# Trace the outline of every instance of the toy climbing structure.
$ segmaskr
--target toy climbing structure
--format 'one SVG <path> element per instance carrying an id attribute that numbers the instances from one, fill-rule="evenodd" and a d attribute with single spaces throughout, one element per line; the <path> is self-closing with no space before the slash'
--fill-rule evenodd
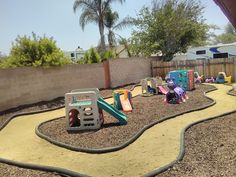
<path id="1" fill-rule="evenodd" d="M 86 89 L 78 89 L 65 94 L 65 112 L 67 123 L 67 130 L 69 131 L 88 130 L 95 129 L 99 129 L 103 123 L 104 121 L 103 115 L 103 111 L 101 110 L 104 110 L 110 114 L 118 120 L 121 125 L 127 124 L 127 116 L 123 113 L 106 102 L 100 97 L 99 90 L 96 88 L 90 88 Z"/>
<path id="2" fill-rule="evenodd" d="M 67 122 L 67 129 L 68 131 L 81 130 L 92 129 L 96 129 L 100 128 L 100 127 L 103 122 L 103 115 L 102 111 L 97 105 L 97 101 L 100 96 L 99 94 L 99 90 L 98 89 L 94 89 L 90 88 L 92 89 L 80 89 L 74 90 L 70 93 L 66 93 L 65 98 L 65 111 Z"/>

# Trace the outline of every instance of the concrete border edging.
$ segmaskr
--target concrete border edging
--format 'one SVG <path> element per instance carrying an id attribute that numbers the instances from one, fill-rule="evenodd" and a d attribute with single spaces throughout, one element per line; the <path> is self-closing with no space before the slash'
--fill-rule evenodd
<path id="1" fill-rule="evenodd" d="M 27 169 L 43 171 L 47 172 L 56 173 L 63 176 L 64 177 L 90 177 L 87 175 L 81 174 L 76 172 L 61 168 L 55 167 L 47 166 L 32 164 L 25 163 L 9 160 L 1 158 L 0 159 L 0 163 L 4 163 L 4 164 L 16 166 L 21 168 L 25 168 Z"/>
<path id="2" fill-rule="evenodd" d="M 0 163 L 2 163 L 15 166 L 22 168 L 25 168 L 34 170 L 38 170 L 48 172 L 54 172 L 59 174 L 60 175 L 69 177 L 89 177 L 86 175 L 82 174 L 72 171 L 66 169 L 48 166 L 39 165 L 23 163 L 11 160 L 0 158 Z M 34 114 L 40 113 L 47 112 L 59 109 L 64 108 L 64 106 L 61 106 L 56 108 L 50 109 L 37 111 L 31 112 L 25 112 L 13 115 L 0 127 L 0 131 L 13 119 L 19 116 L 29 115 Z M 200 107 L 196 109 L 190 110 L 186 112 L 178 114 L 181 115 L 190 112 L 191 112 L 204 109 L 213 105 L 216 103 L 214 99 L 210 99 L 212 98 L 206 96 L 205 93 L 211 92 L 212 91 L 217 90 L 216 88 L 209 91 L 205 92 L 204 92 L 205 97 L 213 101 L 213 103 L 211 103 L 206 106 Z M 150 128 L 158 123 L 160 123 L 164 121 L 175 117 L 179 115 L 172 115 L 168 118 L 167 116 L 166 119 L 160 120 L 144 127 L 143 129 L 145 129 L 144 131 Z M 131 140 L 129 144 L 136 140 L 143 132 L 139 131 L 138 134 L 133 137 L 134 139 L 132 142 Z M 162 171 L 164 171 L 166 170 L 170 167 L 168 165 L 168 168 Z M 134 86 L 132 89 L 133 89 L 136 87 Z"/>
<path id="3" fill-rule="evenodd" d="M 230 92 L 234 90 L 232 89 L 230 89 L 227 93 L 227 94 L 232 96 L 236 96 L 236 94 L 230 93 Z"/>
<path id="4" fill-rule="evenodd" d="M 116 151 L 124 148 L 131 144 L 141 136 L 144 132 L 152 127 L 157 124 L 181 115 L 192 112 L 201 110 L 207 108 L 216 104 L 216 101 L 213 99 L 207 96 L 206 97 L 206 93 L 217 90 L 216 88 L 213 89 L 209 91 L 205 92 L 204 91 L 204 96 L 208 99 L 212 101 L 213 102 L 206 105 L 180 113 L 167 116 L 150 124 L 145 126 L 141 129 L 132 137 L 127 141 L 120 145 L 112 147 L 102 148 L 96 148 L 98 149 L 90 148 L 85 148 L 77 147 L 60 142 L 57 141 L 51 138 L 40 132 L 39 128 L 44 124 L 62 118 L 62 117 L 57 118 L 46 121 L 41 123 L 36 127 L 35 132 L 40 138 L 44 139 L 49 142 L 60 147 L 75 151 L 90 153 L 94 153 L 96 154 L 103 153 L 107 153 Z"/>
<path id="5" fill-rule="evenodd" d="M 180 151 L 178 156 L 175 160 L 168 164 L 164 166 L 150 172 L 142 176 L 143 177 L 152 177 L 161 173 L 162 173 L 175 165 L 177 162 L 182 160 L 185 154 L 185 132 L 190 128 L 200 123 L 207 122 L 207 121 L 215 119 L 220 118 L 223 116 L 225 116 L 229 115 L 233 113 L 236 113 L 236 110 L 235 110 L 221 114 L 217 116 L 210 117 L 206 119 L 197 121 L 192 123 L 188 125 L 184 128 L 182 129 L 180 137 Z M 235 96 L 235 95 L 228 93 L 233 90 L 232 89 L 228 91 L 227 92 L 228 95 Z"/>
<path id="6" fill-rule="evenodd" d="M 173 161 L 165 166 L 159 168 L 142 176 L 143 177 L 152 177 L 161 173 L 167 170 L 173 166 L 174 164 L 183 159 L 185 152 L 185 133 L 187 130 L 195 125 L 211 120 L 219 118 L 223 116 L 225 116 L 229 115 L 233 113 L 236 113 L 236 110 L 235 110 L 221 114 L 217 116 L 210 117 L 206 119 L 194 122 L 188 125 L 183 129 L 182 128 L 181 134 L 180 141 L 180 151 L 178 157 Z"/>

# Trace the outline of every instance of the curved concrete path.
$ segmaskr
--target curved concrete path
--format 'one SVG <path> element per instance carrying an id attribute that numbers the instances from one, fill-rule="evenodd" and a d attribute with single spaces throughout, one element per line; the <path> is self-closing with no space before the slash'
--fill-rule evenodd
<path id="1" fill-rule="evenodd" d="M 209 117 L 219 115 L 225 112 L 231 111 L 236 109 L 236 98 L 228 95 L 226 93 L 230 88 L 229 86 L 221 85 L 215 85 L 219 90 L 211 92 L 207 95 L 215 99 L 217 103 L 213 106 L 203 110 L 185 114 L 163 122 L 154 126 L 148 130 L 144 132 L 144 134 L 133 143 L 124 149 L 114 152 L 103 154 L 90 154 L 72 151 L 58 147 L 38 137 L 34 132 L 37 125 L 42 122 L 50 119 L 64 115 L 64 109 L 33 115 L 23 116 L 12 120 L 0 133 L 0 157 L 21 162 L 58 167 L 67 169 L 96 177 L 123 176 L 140 176 L 162 166 L 166 165 L 172 161 L 175 160 L 179 153 L 180 145 L 180 137 L 181 131 L 184 127 L 193 122 L 205 119 Z M 140 93 L 140 88 L 135 88 L 134 93 Z"/>

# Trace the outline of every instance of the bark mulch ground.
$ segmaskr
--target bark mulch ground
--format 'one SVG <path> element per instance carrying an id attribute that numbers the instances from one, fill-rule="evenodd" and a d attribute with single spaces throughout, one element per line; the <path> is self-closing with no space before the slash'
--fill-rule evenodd
<path id="1" fill-rule="evenodd" d="M 128 124 L 120 127 L 118 121 L 112 116 L 104 112 L 104 117 L 105 121 L 104 124 L 100 130 L 94 131 L 71 133 L 66 132 L 66 119 L 64 118 L 58 119 L 44 124 L 39 127 L 39 131 L 49 137 L 57 141 L 77 147 L 90 148 L 101 148 L 117 146 L 122 144 L 126 142 L 145 126 L 150 124 L 157 120 L 161 120 L 163 117 L 175 114 L 184 112 L 191 109 L 200 107 L 207 104 L 212 102 L 203 95 L 203 91 L 207 91 L 215 88 L 212 86 L 204 85 L 200 85 L 193 91 L 186 93 L 189 97 L 186 103 L 176 104 L 168 104 L 163 101 L 165 97 L 164 95 L 158 95 L 147 97 L 138 96 L 132 99 L 133 104 L 134 108 L 132 113 L 128 113 Z"/>
<path id="2" fill-rule="evenodd" d="M 0 111 L 0 127 L 12 116 L 15 114 L 17 114 L 27 112 L 31 112 L 43 110 L 58 108 L 58 107 L 63 106 L 65 102 L 64 97 L 60 97 L 49 101 L 43 101 L 36 103 L 27 105 L 23 105 L 15 108 L 7 109 L 9 110 Z M 121 88 L 124 89 L 131 89 L 136 84 L 130 84 L 125 86 L 114 88 L 116 89 L 101 89 L 100 92 L 101 96 L 104 98 L 108 97 L 112 95 L 113 90 Z"/>
<path id="3" fill-rule="evenodd" d="M 20 106 L 20 107 L 10 109 L 5 111 L 1 111 L 0 114 L 0 128 L 12 115 L 17 114 L 25 112 L 32 112 L 42 110 L 57 108 L 64 105 L 64 97 L 61 97 L 50 101 L 45 101 L 33 104 Z M 22 168 L 16 166 L 4 164 L 5 163 L 0 163 L 0 177 L 57 177 L 62 176 L 56 173 L 52 173 L 41 171 L 28 169 Z M 107 90 L 100 90 L 100 93 L 102 97 L 106 97 L 111 96 L 114 89 L 109 89 L 105 89 Z M 122 87 L 124 89 L 131 89 L 134 85 L 135 84 L 131 84 Z M 116 90 L 117 89 L 122 88 L 117 86 Z"/>
<path id="4" fill-rule="evenodd" d="M 42 171 L 34 170 L 29 169 L 21 168 L 14 166 L 1 163 L 0 164 L 0 176 L 3 177 L 60 177 L 62 176 L 55 173 L 51 173 Z"/>
<path id="5" fill-rule="evenodd" d="M 202 123 L 194 126 L 187 131 L 185 137 L 186 152 L 184 157 L 182 161 L 178 163 L 171 169 L 157 176 L 160 177 L 166 177 L 175 176 L 179 177 L 190 176 L 200 176 L 198 177 L 212 176 L 216 177 L 221 176 L 236 176 L 236 136 L 235 138 L 236 130 L 236 114 L 232 114 L 221 118 Z M 24 176 L 37 177 L 48 177 L 61 176 L 56 174 L 39 171 L 31 170 L 26 169 L 0 163 L 0 176 L 5 177 L 20 177 Z M 202 87 L 198 89 L 204 90 L 211 89 L 206 87 L 202 89 Z M 176 105 L 168 105 L 171 109 Z M 189 93 L 190 99 L 187 103 L 189 103 L 191 99 L 191 95 Z"/>
<path id="6" fill-rule="evenodd" d="M 173 167 L 165 172 L 158 175 L 155 177 L 220 177 L 235 177 L 236 175 L 236 113 L 216 119 L 201 123 L 192 127 L 186 132 L 185 137 L 185 144 L 186 152 L 183 160 L 174 165 Z"/>

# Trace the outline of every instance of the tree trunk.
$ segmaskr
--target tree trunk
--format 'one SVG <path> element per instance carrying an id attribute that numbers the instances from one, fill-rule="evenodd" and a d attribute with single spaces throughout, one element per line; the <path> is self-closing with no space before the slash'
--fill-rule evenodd
<path id="1" fill-rule="evenodd" d="M 103 22 L 99 22 L 99 28 L 101 44 L 100 43 L 99 49 L 101 52 L 105 52 L 106 50 L 105 41 L 104 30 L 104 26 Z"/>
<path id="2" fill-rule="evenodd" d="M 109 30 L 108 37 L 109 48 L 112 49 L 113 47 L 113 41 L 112 36 L 112 32 L 113 31 Z"/>

